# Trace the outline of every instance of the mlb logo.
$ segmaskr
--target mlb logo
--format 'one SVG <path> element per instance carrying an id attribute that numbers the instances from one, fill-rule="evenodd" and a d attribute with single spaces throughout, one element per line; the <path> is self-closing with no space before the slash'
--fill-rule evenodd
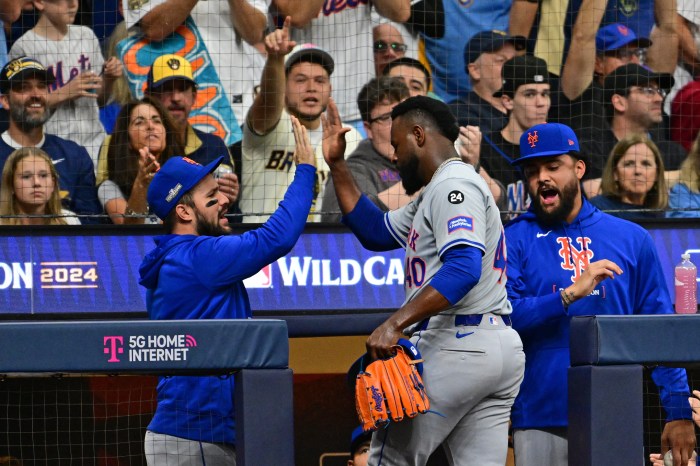
<path id="1" fill-rule="evenodd" d="M 498 326 L 499 324 L 498 319 L 492 316 L 490 317 L 489 318 L 489 322 L 491 325 Z"/>
<path id="2" fill-rule="evenodd" d="M 245 288 L 272 288 L 272 266 L 269 264 L 266 266 L 253 276 L 248 278 L 243 281 Z"/>

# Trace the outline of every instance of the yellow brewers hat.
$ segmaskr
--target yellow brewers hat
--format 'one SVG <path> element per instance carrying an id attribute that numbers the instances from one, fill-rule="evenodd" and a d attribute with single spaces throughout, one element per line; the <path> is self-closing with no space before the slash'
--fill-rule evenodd
<path id="1" fill-rule="evenodd" d="M 171 80 L 178 79 L 189 81 L 196 87 L 196 83 L 193 76 L 192 65 L 188 60 L 180 56 L 172 54 L 167 54 L 159 57 L 155 60 L 149 71 L 147 81 L 147 92 L 152 90 Z"/>

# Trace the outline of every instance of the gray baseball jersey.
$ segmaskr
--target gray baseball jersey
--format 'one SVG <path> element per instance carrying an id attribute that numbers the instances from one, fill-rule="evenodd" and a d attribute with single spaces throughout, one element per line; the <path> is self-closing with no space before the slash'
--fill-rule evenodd
<path id="1" fill-rule="evenodd" d="M 405 280 L 406 302 L 411 301 L 441 268 L 441 255 L 452 246 L 465 245 L 477 248 L 482 252 L 481 276 L 479 281 L 458 303 L 414 328 L 411 338 L 424 360 L 423 379 L 431 405 L 431 412 L 380 429 L 373 435 L 368 464 L 374 466 L 425 465 L 432 452 L 442 445 L 450 463 L 455 465 L 478 464 L 482 466 L 502 466 L 506 462 L 508 426 L 511 408 L 523 377 L 525 360 L 520 338 L 503 316 L 512 312 L 505 290 L 505 241 L 498 208 L 485 182 L 472 167 L 456 159 L 451 159 L 441 165 L 417 199 L 404 207 L 385 215 L 386 228 L 405 249 Z"/>
<path id="2" fill-rule="evenodd" d="M 507 297 L 505 287 L 505 265 L 506 253 L 503 229 L 498 208 L 485 181 L 474 170 L 472 166 L 455 159 L 442 165 L 417 199 L 400 209 L 388 213 L 385 218 L 390 232 L 405 249 L 405 279 L 406 302 L 410 301 L 432 278 L 442 266 L 441 255 L 455 245 L 465 245 L 478 248 L 483 254 L 480 281 L 455 305 L 440 314 L 480 314 L 491 312 L 501 315 L 510 314 L 512 309 Z"/>

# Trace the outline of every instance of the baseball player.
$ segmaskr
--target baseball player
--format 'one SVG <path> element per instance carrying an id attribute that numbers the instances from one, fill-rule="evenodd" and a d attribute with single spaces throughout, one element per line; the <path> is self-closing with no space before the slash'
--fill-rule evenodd
<path id="1" fill-rule="evenodd" d="M 524 360 L 520 338 L 510 326 L 511 307 L 506 297 L 504 237 L 498 210 L 487 185 L 471 165 L 461 162 L 454 148 L 459 129 L 447 105 L 429 97 L 415 96 L 397 105 L 392 112 L 391 141 L 404 188 L 409 195 L 423 189 L 416 199 L 400 209 L 384 213 L 360 192 L 344 159 L 344 132 L 336 108 L 331 102 L 324 124 L 323 152 L 330 169 L 343 219 L 366 248 L 373 250 L 405 249 L 405 303 L 371 334 L 366 344 L 369 357 L 379 358 L 391 355 L 393 345 L 406 333 L 425 359 L 423 378 L 433 411 L 389 426 L 376 432 L 371 443 L 369 465 L 424 465 L 433 451 L 442 445 L 451 464 L 470 464 L 475 461 L 484 466 L 502 466 L 506 461 L 508 421 L 511 407 L 523 376 Z"/>
<path id="2" fill-rule="evenodd" d="M 513 326 L 522 336 L 528 368 L 513 410 L 514 445 L 516 466 L 568 465 L 568 447 L 567 372 L 569 365 L 569 324 L 571 316 L 609 314 L 670 314 L 673 310 L 653 241 L 648 232 L 639 226 L 601 212 L 584 198 L 579 184 L 587 167 L 579 154 L 579 144 L 575 134 L 567 125 L 551 123 L 532 126 L 520 137 L 520 157 L 513 162 L 522 168 L 531 201 L 529 210 L 509 224 L 505 231 L 508 251 L 507 284 L 509 298 L 513 306 Z M 676 466 L 685 466 L 695 445 L 695 435 L 688 403 L 689 389 L 685 370 L 657 367 L 651 374 L 660 391 L 660 398 L 668 416 L 662 436 L 663 453 L 672 448 Z"/>
<path id="3" fill-rule="evenodd" d="M 263 226 L 238 236 L 228 236 L 231 231 L 225 216 L 229 202 L 211 174 L 222 161 L 222 156 L 205 167 L 187 158 L 175 157 L 168 160 L 155 175 L 148 188 L 148 204 L 163 221 L 168 234 L 155 238 L 156 248 L 147 255 L 140 267 L 140 284 L 147 288 L 147 308 L 150 319 L 251 319 L 251 310 L 243 280 L 290 251 L 303 230 L 312 202 L 315 179 L 315 158 L 305 129 L 296 118 L 291 118 L 297 143 L 294 156 L 297 167 L 295 177 L 278 209 Z M 233 410 L 233 378 L 190 376 L 161 377 L 157 387 L 158 405 L 145 437 L 145 453 L 149 465 L 235 465 L 235 430 Z"/>

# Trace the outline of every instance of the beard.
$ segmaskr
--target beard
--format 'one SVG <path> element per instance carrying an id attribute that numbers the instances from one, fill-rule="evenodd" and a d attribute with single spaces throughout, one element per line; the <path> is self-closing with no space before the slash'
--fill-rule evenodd
<path id="1" fill-rule="evenodd" d="M 414 194 L 422 188 L 424 184 L 418 173 L 419 161 L 417 156 L 413 155 L 406 164 L 397 167 L 400 175 L 402 184 L 406 192 L 409 196 Z"/>
<path id="2" fill-rule="evenodd" d="M 550 211 L 545 211 L 541 203 L 540 196 L 536 193 L 529 192 L 532 206 L 539 221 L 547 225 L 559 223 L 565 221 L 573 209 L 575 203 L 576 197 L 580 195 L 578 185 L 579 181 L 575 179 L 565 185 L 562 190 L 557 190 L 560 202 L 558 207 Z"/>
<path id="3" fill-rule="evenodd" d="M 300 120 L 307 121 L 311 122 L 316 120 L 326 111 L 327 107 L 324 106 L 319 112 L 313 113 L 304 113 L 299 110 L 298 107 L 287 104 L 288 113 L 294 116 Z"/>
<path id="4" fill-rule="evenodd" d="M 231 233 L 230 227 L 225 227 L 221 225 L 218 221 L 214 222 L 209 221 L 202 216 L 199 211 L 195 211 L 195 217 L 197 221 L 196 230 L 198 235 L 203 236 L 211 236 L 215 237 L 227 235 Z"/>
<path id="5" fill-rule="evenodd" d="M 10 114 L 11 118 L 20 128 L 22 130 L 26 132 L 43 126 L 50 117 L 51 115 L 49 111 L 46 107 L 43 113 L 31 115 L 27 112 L 27 106 L 37 101 L 33 99 L 34 100 L 29 101 L 24 105 L 12 105 L 10 108 Z M 41 102 L 45 105 L 46 105 L 46 102 Z"/>

